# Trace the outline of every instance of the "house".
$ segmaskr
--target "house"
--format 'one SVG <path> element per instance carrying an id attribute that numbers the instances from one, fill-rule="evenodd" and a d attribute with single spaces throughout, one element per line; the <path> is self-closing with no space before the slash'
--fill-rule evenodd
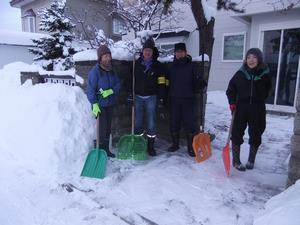
<path id="1" fill-rule="evenodd" d="M 272 89 L 270 96 L 267 100 L 267 109 L 271 110 L 294 113 L 297 93 L 300 87 L 299 82 L 300 60 L 299 62 L 300 46 L 300 4 L 296 5 L 291 9 L 282 11 L 282 5 L 278 4 L 279 1 L 247 1 L 241 1 L 246 5 L 240 5 L 241 8 L 245 7 L 245 13 L 237 13 L 222 11 L 217 11 L 214 30 L 215 37 L 208 90 L 226 90 L 229 80 L 242 64 L 247 49 L 254 47 L 260 48 L 263 52 L 265 62 L 269 65 L 272 78 Z M 288 1 L 280 1 L 282 3 Z"/>
<path id="2" fill-rule="evenodd" d="M 27 48 L 33 47 L 34 43 L 33 45 L 32 39 L 36 39 L 46 35 L 44 34 L 38 34 L 26 32 L 0 30 L 0 68 L 9 63 L 15 62 L 18 61 L 24 62 L 30 64 L 33 62 L 34 55 L 29 52 Z"/>
<path id="3" fill-rule="evenodd" d="M 83 0 L 85 1 L 77 0 L 66 0 L 66 13 L 71 19 L 74 24 L 76 24 L 75 32 L 77 35 L 79 37 L 87 31 L 86 27 L 95 27 L 98 29 L 102 29 L 107 37 L 116 40 L 120 40 L 121 36 L 122 28 L 120 19 L 115 15 L 111 15 L 110 10 L 115 2 L 114 0 Z M 22 9 L 21 10 L 22 30 L 26 32 L 40 32 L 39 28 L 39 24 L 40 18 L 38 13 L 40 9 L 49 7 L 52 1 L 53 0 L 11 0 L 9 4 L 13 7 Z M 83 21 L 83 23 L 79 23 L 78 21 Z"/>

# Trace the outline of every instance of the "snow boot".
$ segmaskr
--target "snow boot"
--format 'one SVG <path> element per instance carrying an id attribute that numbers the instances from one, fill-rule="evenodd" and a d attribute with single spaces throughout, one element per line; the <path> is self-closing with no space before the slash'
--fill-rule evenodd
<path id="1" fill-rule="evenodd" d="M 100 146 L 103 146 L 103 148 L 106 152 L 108 157 L 115 158 L 115 154 L 110 151 L 109 148 L 109 140 L 105 140 L 103 145 L 100 144 Z"/>
<path id="2" fill-rule="evenodd" d="M 152 156 L 156 156 L 156 150 L 154 148 L 155 137 L 148 137 L 147 150 L 149 155 Z"/>
<path id="3" fill-rule="evenodd" d="M 252 168 L 253 170 L 254 166 L 256 155 L 258 148 L 254 147 L 255 146 L 250 146 L 249 153 L 248 162 L 246 164 L 246 168 L 251 170 Z"/>
<path id="4" fill-rule="evenodd" d="M 188 133 L 187 136 L 187 148 L 189 156 L 194 157 L 196 156 L 194 150 L 193 151 L 193 146 L 192 146 L 194 134 L 192 133 Z"/>
<path id="5" fill-rule="evenodd" d="M 240 158 L 240 146 L 236 145 L 233 143 L 232 142 L 232 147 L 233 163 L 233 167 L 240 171 L 246 171 L 246 170 L 245 166 L 241 163 Z"/>
<path id="6" fill-rule="evenodd" d="M 172 143 L 172 144 L 168 149 L 169 152 L 174 152 L 179 149 L 179 133 L 171 133 Z"/>

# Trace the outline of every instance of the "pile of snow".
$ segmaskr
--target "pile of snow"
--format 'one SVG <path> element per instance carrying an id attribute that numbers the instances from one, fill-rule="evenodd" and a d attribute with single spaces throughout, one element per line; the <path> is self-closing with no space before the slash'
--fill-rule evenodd
<path id="1" fill-rule="evenodd" d="M 50 35 L 37 33 L 25 32 L 12 31 L 4 30 L 0 30 L 0 44 L 20 45 L 28 46 L 32 46 L 34 45 L 32 41 L 32 39 L 38 39 L 40 38 L 49 36 Z"/>
<path id="2" fill-rule="evenodd" d="M 108 163 L 106 178 L 102 180 L 79 177 L 80 173 L 95 133 L 95 120 L 91 114 L 89 104 L 83 91 L 77 87 L 72 87 L 61 84 L 42 84 L 33 86 L 28 82 L 21 86 L 16 81 L 22 66 L 15 63 L 15 70 L 9 65 L 0 70 L 0 100 L 1 104 L 0 131 L 0 184 L 1 188 L 0 197 L 0 215 L 0 224 L 10 225 L 21 224 L 39 225 L 44 224 L 67 225 L 78 225 L 115 224 L 122 225 L 135 224 L 194 225 L 198 224 L 217 225 L 240 224 L 251 225 L 258 212 L 270 198 L 284 190 L 287 175 L 286 160 L 288 153 L 286 149 L 291 137 L 293 122 L 292 117 L 270 115 L 267 119 L 267 129 L 263 137 L 263 143 L 258 154 L 255 169 L 244 173 L 232 169 L 230 178 L 226 178 L 221 157 L 222 149 L 225 144 L 230 121 L 230 114 L 224 92 L 209 92 L 208 97 L 206 115 L 206 127 L 216 134 L 216 138 L 212 144 L 213 154 L 210 159 L 202 163 L 196 163 L 194 159 L 188 156 L 184 145 L 175 153 L 167 153 L 168 143 L 158 138 L 155 144 L 159 155 L 143 162 L 135 162 L 110 159 Z M 246 161 L 248 154 L 248 144 L 243 144 L 242 149 L 242 162 Z M 288 217 L 284 224 L 288 225 L 293 224 Z M 6 79 L 11 76 L 15 79 Z"/>
<path id="3" fill-rule="evenodd" d="M 300 218 L 299 214 L 300 210 L 300 179 L 296 184 L 290 187 L 286 190 L 280 194 L 272 198 L 266 203 L 265 208 L 258 216 L 254 221 L 254 225 L 280 225 L 284 224 L 293 225 L 300 225 Z"/>

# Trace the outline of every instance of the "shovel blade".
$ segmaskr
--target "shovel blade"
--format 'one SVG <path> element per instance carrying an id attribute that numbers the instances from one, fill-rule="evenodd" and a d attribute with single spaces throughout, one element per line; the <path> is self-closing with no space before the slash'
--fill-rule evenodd
<path id="1" fill-rule="evenodd" d="M 104 179 L 105 175 L 107 162 L 107 154 L 105 151 L 105 150 L 95 148 L 90 151 L 87 157 L 83 168 L 81 174 L 81 176 Z"/>
<path id="2" fill-rule="evenodd" d="M 212 151 L 211 146 L 210 135 L 206 133 L 200 133 L 196 135 L 195 135 L 193 139 L 193 149 L 196 155 L 195 160 L 199 163 L 206 160 L 211 157 Z"/>
<path id="3" fill-rule="evenodd" d="M 117 150 L 118 148 L 117 154 L 117 158 L 123 160 L 146 160 L 148 157 L 146 140 L 141 136 L 137 135 L 125 135 L 120 138 L 120 139 L 117 145 Z"/>
<path id="4" fill-rule="evenodd" d="M 225 147 L 223 149 L 222 155 L 225 171 L 227 176 L 229 176 L 230 172 L 230 147 L 228 142 Z"/>

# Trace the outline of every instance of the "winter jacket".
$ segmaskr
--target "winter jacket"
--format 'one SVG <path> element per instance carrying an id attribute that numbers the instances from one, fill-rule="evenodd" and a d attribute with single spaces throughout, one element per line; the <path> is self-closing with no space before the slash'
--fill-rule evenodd
<path id="1" fill-rule="evenodd" d="M 143 96 L 158 95 L 159 98 L 165 98 L 166 94 L 166 87 L 165 70 L 163 66 L 160 62 L 155 59 L 154 58 L 151 66 L 150 66 L 148 70 L 147 70 L 145 65 L 143 65 L 143 59 L 141 56 L 137 61 L 135 67 L 135 94 Z"/>
<path id="2" fill-rule="evenodd" d="M 266 65 L 259 69 L 251 69 L 246 66 L 248 65 L 243 65 L 235 74 L 230 81 L 226 93 L 229 103 L 229 104 L 244 103 L 250 103 L 248 104 L 257 103 L 264 103 L 268 95 L 271 88 L 271 79 L 269 75 L 269 70 Z"/>
<path id="3" fill-rule="evenodd" d="M 89 72 L 88 77 L 87 91 L 87 95 L 88 99 L 91 104 L 98 103 L 99 103 L 100 107 L 105 107 L 114 105 L 116 100 L 116 94 L 117 96 L 120 90 L 120 82 L 118 76 L 112 71 L 107 71 L 102 68 L 101 68 L 100 64 L 96 64 Z M 114 93 L 106 98 L 101 97 L 100 93 L 101 89 L 103 90 L 112 89 Z"/>
<path id="4" fill-rule="evenodd" d="M 192 58 L 188 55 L 189 56 L 179 59 L 175 58 L 173 62 L 168 69 L 167 78 L 167 83 L 169 83 L 169 95 L 172 97 L 179 97 L 188 98 L 195 97 L 195 94 L 200 92 L 206 86 L 206 82 L 203 79 L 196 65 L 192 63 Z"/>

